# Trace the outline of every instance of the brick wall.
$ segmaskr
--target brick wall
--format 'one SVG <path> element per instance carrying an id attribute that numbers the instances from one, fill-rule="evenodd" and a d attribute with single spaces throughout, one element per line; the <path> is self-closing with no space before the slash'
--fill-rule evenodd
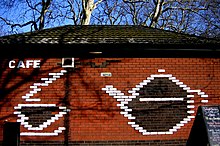
<path id="1" fill-rule="evenodd" d="M 21 145 L 29 145 L 33 144 L 40 145 L 63 145 L 88 144 L 92 145 L 100 144 L 133 145 L 137 144 L 150 145 L 185 145 L 191 129 L 198 106 L 203 105 L 214 105 L 220 103 L 220 59 L 216 58 L 102 58 L 88 59 L 76 58 L 75 69 L 71 68 L 62 68 L 60 58 L 28 58 L 33 59 L 41 60 L 40 68 L 9 68 L 8 64 L 10 59 L 1 59 L 0 102 L 0 140 L 3 140 L 3 126 L 6 121 L 21 121 Z M 113 75 L 110 77 L 101 77 L 102 72 L 108 72 Z"/>

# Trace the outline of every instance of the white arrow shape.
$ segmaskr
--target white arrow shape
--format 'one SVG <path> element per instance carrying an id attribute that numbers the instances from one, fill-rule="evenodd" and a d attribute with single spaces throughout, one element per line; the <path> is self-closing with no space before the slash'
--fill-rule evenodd
<path id="1" fill-rule="evenodd" d="M 30 87 L 32 90 L 28 93 L 26 93 L 24 97 L 23 95 L 22 98 L 29 102 L 33 102 L 31 101 L 37 102 L 42 100 L 39 98 L 29 98 L 35 95 L 33 94 L 35 94 L 41 91 L 41 86 L 47 86 L 50 84 L 48 83 L 53 83 L 53 80 L 54 82 L 57 78 L 61 78 L 59 77 L 68 71 L 64 70 L 61 70 L 60 72 L 56 73 L 50 73 L 48 74 L 53 77 L 48 78 L 41 78 L 41 80 L 45 82 L 41 83 L 34 83 L 32 87 L 31 85 Z"/>

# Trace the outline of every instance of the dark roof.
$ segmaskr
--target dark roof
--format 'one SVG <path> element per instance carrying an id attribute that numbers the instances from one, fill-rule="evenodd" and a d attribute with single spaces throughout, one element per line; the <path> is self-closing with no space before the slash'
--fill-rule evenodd
<path id="1" fill-rule="evenodd" d="M 117 25 L 88 25 L 80 26 L 68 25 L 66 26 L 58 27 L 32 32 L 14 35 L 2 37 L 0 39 L 0 44 L 97 44 L 102 43 L 100 44 L 105 44 L 118 43 L 116 44 L 126 43 L 157 44 L 193 44 L 220 43 L 214 40 L 199 37 L 190 35 L 182 34 L 174 32 L 163 30 L 151 28 L 143 26 Z"/>
<path id="2" fill-rule="evenodd" d="M 73 25 L 67 25 L 65 26 L 57 27 L 38 31 L 19 34 L 7 36 L 0 37 L 0 46 L 7 47 L 18 47 L 44 48 L 46 47 L 63 49 L 66 48 L 84 49 L 93 48 L 92 52 L 95 51 L 99 48 L 106 49 L 115 48 L 128 50 L 130 49 L 134 51 L 134 49 L 149 50 L 165 50 L 169 49 L 178 50 L 184 49 L 191 50 L 198 50 L 202 49 L 209 50 L 218 50 L 220 45 L 220 41 L 215 39 L 210 39 L 196 36 L 192 35 L 182 34 L 174 32 L 141 26 L 125 25 L 85 25 L 81 26 Z"/>

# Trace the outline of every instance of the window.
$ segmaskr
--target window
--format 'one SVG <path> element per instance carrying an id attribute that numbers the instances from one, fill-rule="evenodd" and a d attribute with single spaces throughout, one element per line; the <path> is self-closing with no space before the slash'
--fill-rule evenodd
<path id="1" fill-rule="evenodd" d="M 74 58 L 62 58 L 62 67 L 72 67 L 73 69 L 74 65 Z"/>

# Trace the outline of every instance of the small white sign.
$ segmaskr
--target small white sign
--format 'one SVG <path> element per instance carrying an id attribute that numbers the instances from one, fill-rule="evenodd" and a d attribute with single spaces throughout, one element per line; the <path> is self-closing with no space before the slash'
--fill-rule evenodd
<path id="1" fill-rule="evenodd" d="M 101 75 L 103 77 L 111 77 L 112 75 L 112 73 L 108 72 L 102 72 Z"/>

